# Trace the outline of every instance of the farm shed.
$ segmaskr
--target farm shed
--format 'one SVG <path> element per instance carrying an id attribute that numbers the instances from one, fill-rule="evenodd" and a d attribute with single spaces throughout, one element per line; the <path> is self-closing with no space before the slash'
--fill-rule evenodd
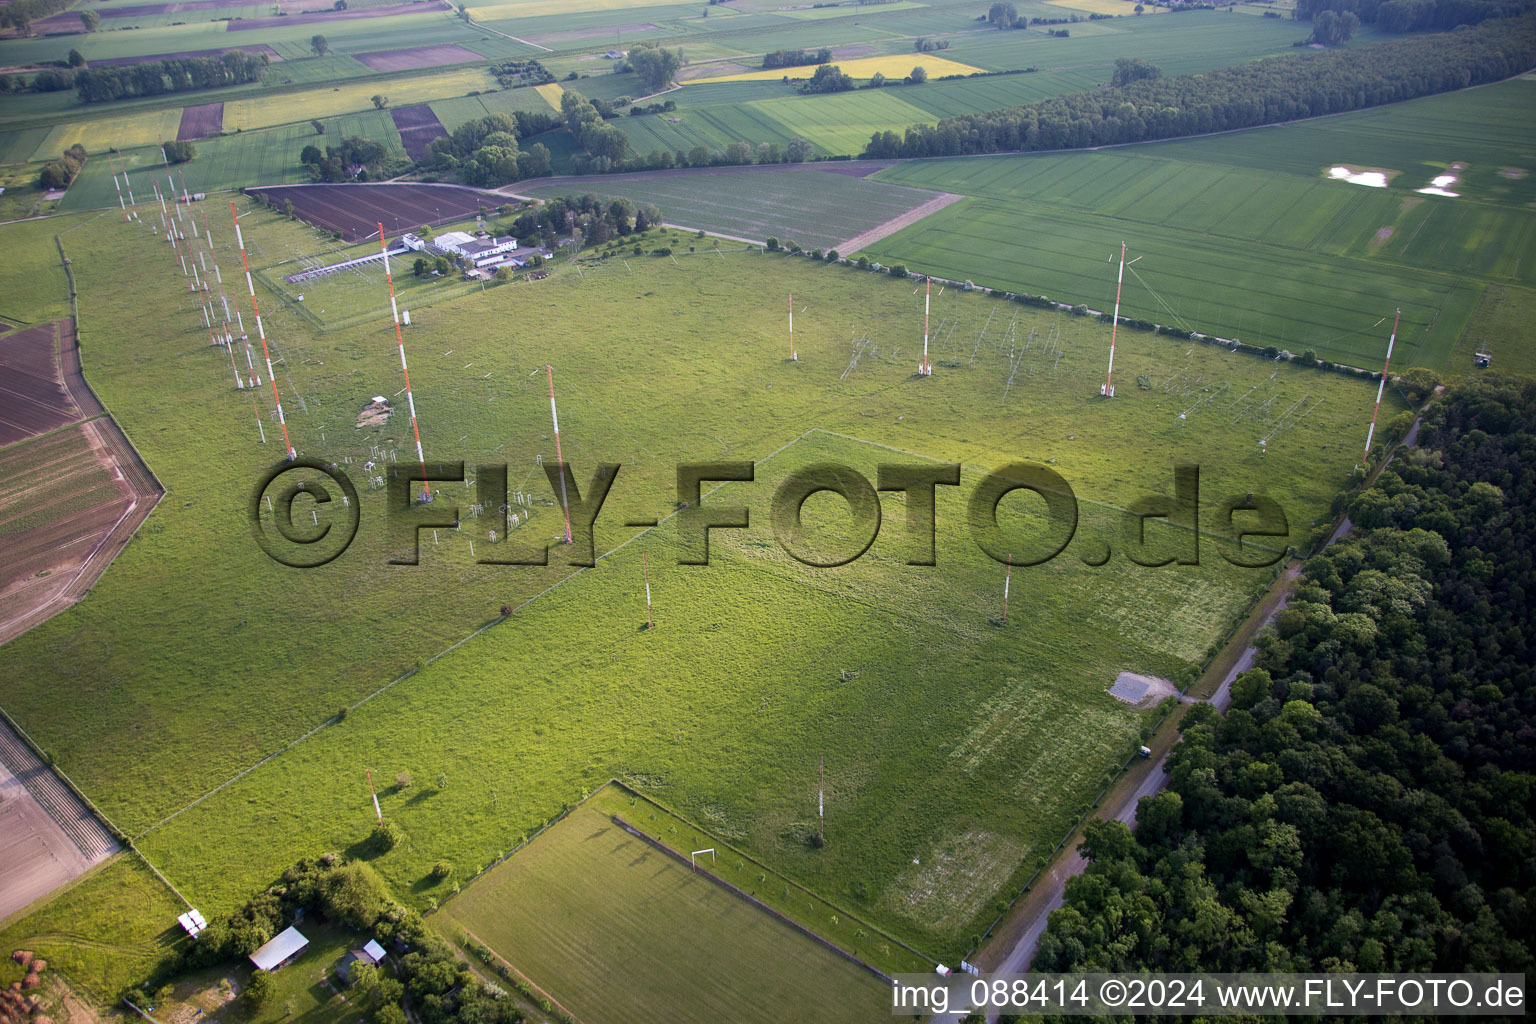
<path id="1" fill-rule="evenodd" d="M 280 968 L 298 957 L 308 947 L 308 940 L 294 927 L 290 927 L 256 950 L 249 958 L 257 969 L 271 971 Z"/>
<path id="2" fill-rule="evenodd" d="M 338 972 L 344 980 L 351 981 L 350 973 L 352 966 L 359 963 L 375 965 L 382 961 L 385 955 L 385 949 L 375 940 L 369 940 L 363 947 L 350 950 L 338 968 Z"/>

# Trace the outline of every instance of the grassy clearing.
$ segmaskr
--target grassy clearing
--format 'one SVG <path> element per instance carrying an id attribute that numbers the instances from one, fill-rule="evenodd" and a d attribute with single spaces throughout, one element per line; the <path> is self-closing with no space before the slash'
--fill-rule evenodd
<path id="1" fill-rule="evenodd" d="M 1454 349 L 1446 368 L 1453 375 L 1478 372 L 1473 364 L 1476 352 L 1486 349 L 1493 354 L 1493 368 L 1520 373 L 1536 372 L 1536 346 L 1528 341 L 1528 326 L 1536 312 L 1536 290 L 1507 285 L 1488 285 Z"/>
<path id="2" fill-rule="evenodd" d="M 436 920 L 445 928 L 466 930 L 514 965 L 583 1020 L 607 1019 L 622 1005 L 624 1019 L 637 1022 L 778 1021 L 786 1018 L 872 1022 L 888 1015 L 884 983 L 623 830 L 609 818 L 617 812 L 631 825 L 651 831 L 634 816 L 649 807 L 608 788 L 454 899 Z M 694 848 L 672 822 L 653 822 L 667 846 Z"/>
<path id="3" fill-rule="evenodd" d="M 328 570 L 294 573 L 256 550 L 241 510 L 275 446 L 257 444 L 252 399 L 276 435 L 264 397 L 230 390 L 227 355 L 209 349 L 179 273 L 149 231 L 105 217 L 67 242 L 79 281 L 90 378 L 172 494 L 84 602 L 6 647 L 17 680 L 5 705 L 110 812 L 207 914 L 232 907 L 299 856 L 356 843 L 370 823 L 363 766 L 384 779 L 409 769 L 420 787 L 383 796 L 411 840 L 375 864 L 403 896 L 421 905 L 436 893 L 419 884 L 438 858 L 469 872 L 509 849 L 588 786 L 623 777 L 780 872 L 935 954 L 961 953 L 1089 802 L 1147 721 L 1103 692 L 1118 669 L 1187 675 L 1269 575 L 1212 564 L 1162 575 L 1120 562 L 1095 570 L 1071 554 L 1014 581 L 1019 627 L 994 628 L 1000 571 L 960 530 L 941 530 L 938 572 L 908 568 L 897 499 L 871 555 L 840 571 L 810 570 L 786 558 L 765 526 L 773 488 L 794 467 L 835 460 L 872 476 L 893 447 L 966 464 L 968 477 L 1013 458 L 1054 459 L 1083 497 L 1082 552 L 1118 536 L 1113 509 L 1165 482 L 1173 457 L 1200 460 L 1212 495 L 1263 486 L 1287 508 L 1300 541 L 1353 464 L 1358 424 L 1372 396 L 1366 384 L 1147 336 L 1121 337 L 1126 398 L 1104 405 L 1094 398 L 1108 336 L 1105 328 L 946 289 L 934 301 L 936 377 L 913 381 L 921 304 L 910 283 L 758 252 L 627 258 L 420 309 L 407 340 L 428 455 L 510 461 L 512 486 L 536 496 L 514 538 L 549 538 L 557 524 L 533 457 L 548 456 L 539 367 L 557 362 L 567 456 L 581 469 L 603 459 L 625 466 L 604 515 L 615 524 L 672 509 L 677 461 L 774 456 L 740 492 L 757 530 L 715 537 L 719 563 L 699 572 L 680 567 L 671 524 L 644 535 L 662 629 L 641 633 L 640 545 L 631 545 L 166 824 L 160 820 L 433 654 L 570 575 L 560 563 L 528 571 L 474 565 L 467 546 L 490 544 L 485 522 L 422 535 L 423 566 L 391 567 L 378 492 L 367 490 L 363 462 L 403 455 L 401 423 L 357 431 L 353 417 L 370 396 L 400 390 L 387 319 L 320 335 L 283 303 L 262 303 L 295 447 L 340 461 L 362 486 L 364 532 Z M 267 213 L 249 213 L 244 236 L 257 265 L 286 257 L 314 233 Z M 817 757 L 828 757 L 830 846 L 817 852 L 804 844 Z M 795 294 L 800 363 L 785 363 L 779 316 L 784 292 Z M 941 498 L 940 523 L 959 524 L 968 486 Z M 1309 395 L 1324 402 L 1287 429 L 1283 411 Z M 875 342 L 848 374 L 850 328 Z M 604 551 L 636 534 L 617 525 L 599 528 Z M 228 230 L 216 220 L 221 265 L 234 266 Z M 1007 389 L 1008 350 L 1029 344 Z M 1062 329 L 1063 352 L 1043 348 L 1053 323 Z M 146 268 L 130 282 L 119 271 L 128 258 Z M 1256 439 L 1278 431 L 1266 460 Z"/>
<path id="4" fill-rule="evenodd" d="M 878 72 L 889 78 L 901 78 L 909 74 L 915 65 L 920 64 L 926 68 L 931 78 L 956 74 L 965 75 L 975 73 L 982 69 L 931 53 L 892 55 L 832 61 L 854 79 L 868 79 Z M 709 78 L 691 79 L 686 84 L 696 84 L 738 81 L 778 81 L 787 74 L 792 80 L 811 77 L 815 67 L 768 69 L 753 72 Z"/>
<path id="5" fill-rule="evenodd" d="M 656 203 L 671 222 L 752 239 L 776 236 L 786 243 L 792 239 L 807 247 L 834 247 L 868 229 L 934 198 L 936 193 L 887 184 L 825 171 L 786 169 L 782 171 L 726 175 L 637 176 L 597 181 L 580 188 Z M 572 187 L 550 184 L 527 189 L 529 195 L 566 195 Z"/>
<path id="6" fill-rule="evenodd" d="M 665 7 L 668 3 L 655 0 L 505 0 L 505 2 L 481 4 L 470 8 L 471 15 L 478 20 L 499 20 L 513 18 L 534 18 L 551 15 L 574 15 L 613 12 L 628 12 L 638 8 Z M 671 0 L 674 6 L 693 6 L 690 0 Z"/>
<path id="7" fill-rule="evenodd" d="M 0 133 L 0 164 L 9 165 L 25 163 L 32 159 L 32 155 L 45 140 L 50 130 L 44 127 Z"/>

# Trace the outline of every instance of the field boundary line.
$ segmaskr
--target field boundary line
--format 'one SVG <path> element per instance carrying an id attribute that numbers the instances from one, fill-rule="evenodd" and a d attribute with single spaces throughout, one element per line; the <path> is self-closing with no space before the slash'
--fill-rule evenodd
<path id="1" fill-rule="evenodd" d="M 525 984 L 562 1013 L 566 1018 L 579 1024 L 580 1020 L 562 1004 L 545 990 L 534 982 L 472 932 L 455 922 L 465 936 L 469 938 L 486 951 L 506 968 L 522 980 Z"/>
<path id="2" fill-rule="evenodd" d="M 421 661 L 420 667 L 413 667 L 346 707 L 348 713 L 359 708 L 415 675 L 422 669 L 451 653 L 458 648 L 505 621 L 529 605 L 581 575 L 587 567 L 579 567 L 573 572 L 516 605 L 508 615 L 492 619 L 439 652 Z M 133 840 L 141 839 L 278 757 L 327 728 L 342 721 L 343 717 L 339 712 L 247 767 L 150 826 L 132 836 Z M 680 514 L 685 509 L 677 509 L 650 527 L 597 557 L 598 562 L 624 549 Z M 808 430 L 752 464 L 755 468 L 803 440 L 812 431 Z M 724 480 L 700 496 L 701 500 L 730 483 Z"/>
<path id="3" fill-rule="evenodd" d="M 861 924 L 925 961 L 936 964 L 937 960 L 908 944 L 885 929 L 857 913 L 851 911 L 749 854 L 737 848 L 708 829 L 699 825 L 655 797 L 644 793 L 616 778 L 610 784 L 648 803 L 703 835 L 708 836 L 721 847 L 762 869 L 840 913 Z"/>
<path id="4" fill-rule="evenodd" d="M 707 879 L 746 902 L 889 984 L 895 983 L 893 978 L 847 951 L 776 910 L 705 868 L 694 865 L 676 851 L 624 821 L 617 813 L 609 816 L 615 825 L 666 855 L 682 864 L 690 865 L 691 873 L 704 875 Z"/>

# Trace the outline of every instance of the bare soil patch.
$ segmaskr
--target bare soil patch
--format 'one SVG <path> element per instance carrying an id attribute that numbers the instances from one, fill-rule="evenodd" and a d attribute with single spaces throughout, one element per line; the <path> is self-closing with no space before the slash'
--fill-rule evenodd
<path id="1" fill-rule="evenodd" d="M 412 160 L 419 161 L 425 159 L 430 143 L 436 139 L 448 137 L 448 133 L 428 104 L 419 104 L 395 108 L 390 111 L 393 122 L 400 133 L 403 147 Z"/>
<path id="2" fill-rule="evenodd" d="M 1169 696 L 1178 696 L 1179 692 L 1170 681 L 1157 677 L 1131 672 L 1120 672 L 1109 690 L 1110 695 L 1139 709 L 1150 707 Z"/>
<path id="3" fill-rule="evenodd" d="M 0 645 L 67 607 L 89 590 L 164 493 L 83 379 L 72 319 L 46 326 L 49 332 L 57 330 L 58 344 L 48 348 L 54 367 L 51 384 L 63 387 L 59 406 L 74 412 L 45 436 L 33 435 L 0 451 Z M 0 416 L 14 408 L 9 396 L 0 395 Z M 20 335 L 5 337 L 7 346 Z"/>
<path id="4" fill-rule="evenodd" d="M 284 200 L 292 201 L 296 216 L 324 230 L 341 232 L 345 241 L 359 242 L 377 233 L 379 223 L 383 223 L 386 233 L 409 231 L 424 224 L 438 224 L 474 215 L 482 204 L 491 210 L 505 202 L 505 196 L 462 186 L 414 183 L 318 184 L 271 186 L 248 189 L 248 194 L 272 197 L 281 205 Z"/>
<path id="5" fill-rule="evenodd" d="M 82 414 L 65 387 L 59 370 L 58 353 L 61 342 L 60 324 L 49 324 L 0 336 L 0 447 L 59 428 L 82 418 Z"/>
<path id="6" fill-rule="evenodd" d="M 222 129 L 224 106 L 222 102 L 192 106 L 184 108 L 178 130 L 177 139 L 186 141 L 203 139 L 220 133 Z"/>
<path id="7" fill-rule="evenodd" d="M 462 46 L 455 44 L 443 44 L 357 54 L 355 58 L 377 72 L 390 72 L 452 65 L 478 61 L 485 58 Z"/>

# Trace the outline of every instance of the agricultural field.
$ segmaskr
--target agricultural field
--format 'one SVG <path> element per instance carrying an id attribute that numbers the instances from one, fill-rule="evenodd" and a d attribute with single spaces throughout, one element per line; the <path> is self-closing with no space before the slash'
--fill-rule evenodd
<path id="1" fill-rule="evenodd" d="M 671 222 L 759 241 L 775 235 L 786 244 L 793 239 L 806 247 L 831 248 L 935 198 L 938 193 L 882 183 L 811 164 L 807 169 L 763 168 L 754 172 L 727 169 L 689 170 L 666 175 L 611 176 L 586 178 L 555 184 L 513 187 L 517 193 L 544 197 L 590 191 L 603 195 L 623 195 L 636 201 L 656 203 Z"/>
<path id="2" fill-rule="evenodd" d="M 371 80 L 345 84 L 327 89 L 316 89 L 276 95 L 267 98 L 237 100 L 225 103 L 224 126 L 226 131 L 244 131 L 313 118 L 323 118 L 372 108 L 371 96 L 386 89 L 391 105 L 402 105 L 423 102 L 496 86 L 495 79 L 481 68 L 462 68 L 392 81 L 386 85 Z"/>
<path id="3" fill-rule="evenodd" d="M 933 79 L 949 75 L 968 75 L 983 70 L 933 53 L 915 54 L 857 58 L 835 62 L 845 73 L 856 79 L 868 79 L 878 73 L 888 78 L 899 79 L 906 76 L 917 63 L 923 65 Z M 784 77 L 807 79 L 816 71 L 814 66 L 793 68 L 769 69 L 739 74 L 688 80 L 687 84 L 739 81 L 777 81 Z"/>
<path id="4" fill-rule="evenodd" d="M 652 808 L 609 786 L 449 903 L 440 916 L 441 927 L 467 933 L 530 978 L 579 1019 L 602 1019 L 616 1007 L 625 1006 L 625 1019 L 640 1022 L 782 1021 L 787 1018 L 874 1022 L 886 1016 L 885 983 L 625 830 L 614 818 L 646 832 L 685 856 L 693 849 L 672 823 L 633 820 Z M 749 886 L 760 872 L 753 866 L 744 882 Z M 740 860 L 723 851 L 732 868 Z"/>
<path id="5" fill-rule="evenodd" d="M 418 884 L 438 858 L 468 869 L 491 862 L 581 794 L 614 776 L 655 795 L 767 866 L 937 958 L 964 952 L 1120 765 L 1157 712 L 1127 708 L 1104 692 L 1122 668 L 1186 681 L 1271 575 L 1210 558 L 1190 570 L 1148 571 L 1124 561 L 1093 569 L 1105 542 L 1119 549 L 1118 506 L 1168 483 L 1173 456 L 1201 461 L 1210 495 L 1262 486 L 1288 509 L 1292 542 L 1305 545 L 1353 463 L 1372 392 L 1367 383 L 1147 335 L 1121 336 L 1122 398 L 1104 405 L 1095 396 L 1107 346 L 1106 327 L 948 289 L 933 302 L 935 377 L 915 380 L 922 299 L 908 282 L 730 246 L 689 255 L 686 234 L 654 235 L 680 257 L 614 258 L 422 309 L 406 337 L 428 456 L 504 460 L 532 518 L 494 545 L 483 520 L 422 534 L 422 566 L 395 568 L 367 462 L 408 458 L 398 426 L 356 428 L 361 404 L 400 389 L 388 319 L 320 334 L 283 303 L 262 304 L 295 448 L 339 461 L 359 482 L 366 529 L 332 571 L 294 573 L 260 554 L 239 511 L 275 446 L 271 409 L 229 388 L 227 356 L 209 348 L 175 263 L 145 228 L 106 218 L 64 240 L 81 287 L 95 384 L 177 501 L 164 503 L 83 605 L 6 646 L 25 685 L 6 704 L 204 913 L 230 909 L 296 857 L 357 843 L 371 822 L 365 783 L 338 764 L 447 780 L 445 787 L 382 797 L 412 840 L 373 863 L 403 897 L 420 905 L 434 894 Z M 937 571 L 910 567 L 898 500 L 870 554 L 842 570 L 814 570 L 788 559 L 769 531 L 768 500 L 789 471 L 831 460 L 873 477 L 882 460 L 961 462 L 967 484 L 940 497 L 939 522 L 962 523 L 965 494 L 982 471 L 1019 458 L 1053 460 L 1084 500 L 1078 550 L 1018 578 L 1008 628 L 996 626 L 1001 566 L 980 554 L 964 530 L 940 530 Z M 551 361 L 562 392 L 562 435 L 580 481 L 599 459 L 624 465 L 605 516 L 615 524 L 672 509 L 677 461 L 758 459 L 757 480 L 709 498 L 748 504 L 756 530 L 716 533 L 711 568 L 680 567 L 674 522 L 646 531 L 600 526 L 600 568 L 573 574 L 558 552 L 545 570 L 475 565 L 484 552 L 558 529 L 533 456 L 546 454 L 541 366 Z M 287 219 L 253 210 L 243 230 L 257 264 L 321 239 Z M 808 848 L 817 758 L 827 758 L 829 846 Z M 776 313 L 794 292 L 799 363 L 787 363 Z M 641 631 L 640 554 L 648 555 L 659 628 Z M 158 268 L 125 289 L 115 271 L 128 252 Z M 155 697 L 114 686 L 130 670 L 154 679 Z M 217 260 L 232 267 L 229 231 L 216 219 Z M 837 524 L 835 501 L 816 498 L 806 509 Z M 791 645 L 772 640 L 783 621 L 802 622 Z"/>
<path id="6" fill-rule="evenodd" d="M 184 177 L 189 191 L 205 192 L 264 184 L 292 184 L 309 182 L 309 175 L 299 158 L 305 146 L 335 144 L 337 140 L 351 136 L 369 137 L 383 144 L 391 156 L 403 159 L 406 153 L 389 111 L 373 111 L 324 119 L 325 135 L 318 135 L 307 121 L 262 131 L 225 135 L 197 141 L 195 158 L 173 169 L 179 180 Z M 117 206 L 117 195 L 108 161 L 91 158 L 59 204 L 67 212 Z M 157 146 L 123 152 L 136 200 L 153 199 L 152 184 L 165 188 L 164 172 Z"/>
<path id="7" fill-rule="evenodd" d="M 1523 79 L 1387 108 L 1231 135 L 1085 153 L 910 162 L 879 172 L 881 181 L 967 193 L 973 197 L 878 243 L 867 255 L 886 262 L 901 261 L 944 275 L 1107 309 L 1113 272 L 1104 261 L 1124 241 L 1143 262 L 1128 275 L 1124 309 L 1129 315 L 1371 367 L 1385 350 L 1375 321 L 1401 306 L 1405 325 L 1399 340 L 1409 364 L 1443 368 L 1485 284 L 1536 284 L 1536 229 L 1525 142 L 1536 127 L 1531 104 L 1536 84 Z M 1331 177 L 1330 167 L 1386 168 L 1388 186 L 1379 190 Z M 1454 197 L 1422 193 L 1445 174 L 1455 175 Z"/>

